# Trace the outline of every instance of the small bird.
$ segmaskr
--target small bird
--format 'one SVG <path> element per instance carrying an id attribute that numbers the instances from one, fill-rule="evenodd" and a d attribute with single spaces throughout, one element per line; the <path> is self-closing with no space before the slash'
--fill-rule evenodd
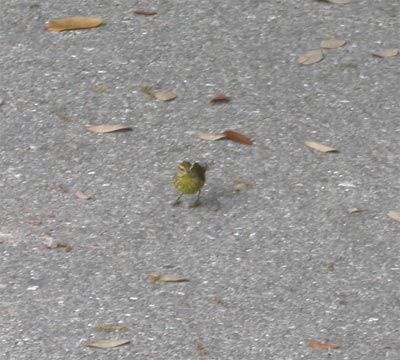
<path id="1" fill-rule="evenodd" d="M 182 192 L 181 193 L 178 198 L 173 204 L 175 206 L 179 204 L 181 198 L 184 194 L 191 195 L 198 193 L 197 198 L 195 202 L 191 207 L 197 207 L 200 203 L 200 198 L 201 190 L 205 184 L 206 178 L 205 174 L 207 170 L 207 166 L 203 166 L 197 163 L 192 164 L 187 161 L 183 161 L 179 166 L 179 170 L 177 174 L 173 177 L 173 182 L 178 191 Z"/>

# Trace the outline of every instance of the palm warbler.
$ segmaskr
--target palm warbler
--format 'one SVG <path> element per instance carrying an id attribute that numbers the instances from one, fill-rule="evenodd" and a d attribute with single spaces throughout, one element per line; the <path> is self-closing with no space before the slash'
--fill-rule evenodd
<path id="1" fill-rule="evenodd" d="M 197 198 L 193 206 L 198 206 L 200 202 L 200 198 L 201 190 L 205 183 L 206 179 L 205 175 L 207 168 L 206 166 L 202 166 L 197 163 L 192 164 L 186 160 L 179 165 L 179 170 L 177 174 L 173 177 L 173 182 L 178 191 L 182 192 L 181 193 L 178 198 L 172 205 L 179 205 L 181 197 L 185 194 L 192 195 L 198 193 Z"/>

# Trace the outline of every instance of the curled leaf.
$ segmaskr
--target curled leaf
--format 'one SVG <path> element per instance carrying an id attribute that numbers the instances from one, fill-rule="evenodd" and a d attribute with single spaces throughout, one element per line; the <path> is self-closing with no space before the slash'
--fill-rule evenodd
<path id="1" fill-rule="evenodd" d="M 76 191 L 74 195 L 80 200 L 87 200 L 92 199 L 92 196 L 86 194 L 78 190 L 79 191 Z"/>
<path id="2" fill-rule="evenodd" d="M 320 47 L 324 49 L 335 49 L 343 46 L 347 43 L 346 42 L 345 40 L 333 39 L 328 39 L 326 40 L 322 40 L 320 44 Z"/>
<path id="3" fill-rule="evenodd" d="M 150 280 L 152 283 L 159 282 L 186 282 L 190 280 L 187 278 L 178 277 L 166 275 L 164 275 L 156 273 L 152 273 L 151 275 L 150 273 Z"/>
<path id="4" fill-rule="evenodd" d="M 132 131 L 132 128 L 128 126 L 122 125 L 97 125 L 95 126 L 91 126 L 87 127 L 87 131 L 88 130 L 91 132 L 99 134 L 115 132 L 130 131 Z"/>
<path id="5" fill-rule="evenodd" d="M 61 19 L 53 20 L 48 23 L 47 29 L 50 31 L 59 32 L 61 31 L 74 30 L 92 28 L 97 27 L 103 24 L 103 19 L 99 18 L 79 17 L 72 17 L 66 18 Z"/>
<path id="6" fill-rule="evenodd" d="M 130 343 L 130 341 L 126 339 L 117 339 L 115 340 L 105 340 L 90 344 L 86 345 L 88 347 L 100 349 L 108 349 L 117 347 Z"/>
<path id="7" fill-rule="evenodd" d="M 206 134 L 202 133 L 198 135 L 201 140 L 208 141 L 215 141 L 220 140 L 226 138 L 224 134 Z"/>
<path id="8" fill-rule="evenodd" d="M 305 141 L 305 145 L 311 149 L 314 150 L 324 153 L 335 152 L 339 152 L 334 148 L 318 143 L 318 142 L 309 141 Z"/>
<path id="9" fill-rule="evenodd" d="M 335 4 L 347 4 L 351 3 L 352 0 L 326 0 L 330 3 Z"/>
<path id="10" fill-rule="evenodd" d="M 251 139 L 246 136 L 241 134 L 237 132 L 228 130 L 229 131 L 225 131 L 223 134 L 225 137 L 226 138 L 239 143 L 247 145 L 252 145 L 253 143 Z"/>
<path id="11" fill-rule="evenodd" d="M 133 12 L 135 15 L 148 16 L 152 16 L 157 15 L 157 11 L 149 11 L 137 9 L 138 10 L 133 10 Z"/>
<path id="12" fill-rule="evenodd" d="M 313 50 L 305 53 L 298 58 L 297 62 L 302 65 L 311 65 L 320 62 L 324 57 L 324 56 L 323 52 L 319 49 L 317 50 Z"/>
<path id="13" fill-rule="evenodd" d="M 386 58 L 393 57 L 398 55 L 399 51 L 397 48 L 391 48 L 375 53 L 373 53 L 374 56 L 382 58 Z"/>
<path id="14" fill-rule="evenodd" d="M 209 102 L 213 104 L 213 103 L 217 103 L 228 102 L 230 101 L 230 97 L 229 97 L 222 93 L 219 93 L 213 97 Z"/>
<path id="15" fill-rule="evenodd" d="M 330 344 L 320 343 L 319 343 L 312 342 L 308 344 L 309 347 L 320 350 L 331 350 L 340 349 L 340 346 Z"/>

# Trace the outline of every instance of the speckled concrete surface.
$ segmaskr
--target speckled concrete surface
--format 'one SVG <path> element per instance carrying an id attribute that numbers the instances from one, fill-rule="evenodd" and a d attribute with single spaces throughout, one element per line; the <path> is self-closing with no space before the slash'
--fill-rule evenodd
<path id="1" fill-rule="evenodd" d="M 400 6 L 396 0 L 357 1 L 342 7 L 315 1 L 287 1 L 225 0 L 217 2 L 185 0 L 169 1 L 35 1 L 6 0 L 0 15 L 0 96 L 5 101 L 0 107 L 0 358 L 9 360 L 40 359 L 326 359 L 399 359 L 400 271 L 399 224 L 387 217 L 388 210 L 399 211 L 399 57 L 379 60 L 370 53 L 400 45 L 398 37 Z M 211 165 L 201 207 L 188 209 L 189 199 L 176 209 L 170 205 L 177 195 L 171 180 L 181 160 L 203 161 Z M 44 31 L 49 19 L 78 15 L 104 17 L 106 25 L 92 30 L 58 33 Z M 348 40 L 345 47 L 327 52 L 324 61 L 308 67 L 299 66 L 295 60 L 306 51 L 318 48 L 321 39 L 338 38 Z M 255 140 L 251 147 L 227 141 L 209 143 L 198 140 L 196 132 L 216 133 L 229 129 L 239 131 Z M 142 85 L 175 88 L 179 97 L 168 103 L 157 102 L 140 91 Z M 86 125 L 105 123 L 131 125 L 133 132 L 98 135 L 87 132 Z M 95 350 L 84 345 L 113 337 L 130 339 L 130 344 L 113 350 Z M 190 282 L 175 284 L 150 284 L 148 275 L 153 272 L 188 277 Z M 306 139 L 337 147 L 339 153 L 323 154 L 312 152 L 303 145 Z M 42 242 L 49 235 L 72 246 L 72 251 L 45 249 Z M 207 101 L 220 90 L 233 98 L 230 103 L 213 106 Z M 309 341 L 341 345 L 340 350 L 324 351 L 308 348 Z M 108 334 L 96 331 L 96 326 L 127 326 L 127 332 Z M 158 17 L 135 17 L 132 8 L 158 9 Z M 249 182 L 252 186 L 243 193 L 231 192 L 235 179 Z M 81 202 L 73 194 L 79 189 L 95 199 Z M 207 347 L 208 355 L 201 355 L 196 341 Z M 364 210 L 360 213 L 348 213 L 353 206 Z"/>

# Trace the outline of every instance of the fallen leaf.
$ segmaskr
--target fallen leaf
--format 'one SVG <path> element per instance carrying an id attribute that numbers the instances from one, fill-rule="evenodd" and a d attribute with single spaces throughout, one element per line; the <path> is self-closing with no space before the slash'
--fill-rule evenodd
<path id="1" fill-rule="evenodd" d="M 150 280 L 152 283 L 159 282 L 185 282 L 189 281 L 189 279 L 180 277 L 171 276 L 154 273 L 153 273 L 151 274 L 150 275 Z"/>
<path id="2" fill-rule="evenodd" d="M 63 242 L 58 242 L 57 244 L 58 246 L 56 247 L 60 247 L 65 248 L 65 252 L 70 252 L 72 250 L 72 246 L 70 244 Z"/>
<path id="3" fill-rule="evenodd" d="M 208 350 L 197 338 L 196 340 L 195 338 L 194 343 L 198 351 L 200 356 L 204 356 L 208 354 Z"/>
<path id="4" fill-rule="evenodd" d="M 78 190 L 79 191 L 76 191 L 74 195 L 79 199 L 82 200 L 87 200 L 92 199 L 92 196 L 86 194 Z"/>
<path id="5" fill-rule="evenodd" d="M 174 89 L 166 89 L 168 90 L 163 90 L 154 92 L 154 97 L 159 100 L 165 102 L 170 101 L 176 98 L 176 93 Z"/>
<path id="6" fill-rule="evenodd" d="M 90 89 L 94 92 L 98 94 L 100 94 L 107 93 L 107 88 L 100 86 L 94 86 Z"/>
<path id="7" fill-rule="evenodd" d="M 219 93 L 213 97 L 209 102 L 211 103 L 215 103 L 228 102 L 230 101 L 230 97 L 229 97 L 222 93 Z"/>
<path id="8" fill-rule="evenodd" d="M 302 55 L 298 58 L 297 62 L 302 65 L 311 65 L 320 62 L 324 57 L 322 50 L 314 50 L 307 52 Z"/>
<path id="9" fill-rule="evenodd" d="M 223 134 L 225 137 L 226 138 L 239 143 L 247 145 L 252 145 L 253 143 L 251 139 L 237 132 L 228 130 L 227 132 L 226 130 Z"/>
<path id="10" fill-rule="evenodd" d="M 309 347 L 320 350 L 331 350 L 340 349 L 340 346 L 333 345 L 329 344 L 319 343 L 312 342 L 308 344 Z"/>
<path id="11" fill-rule="evenodd" d="M 99 349 L 108 349 L 117 347 L 130 343 L 130 341 L 126 339 L 118 339 L 114 340 L 105 340 L 90 344 L 89 344 L 85 346 Z"/>
<path id="12" fill-rule="evenodd" d="M 59 120 L 63 122 L 68 123 L 72 122 L 73 120 L 67 116 L 66 116 L 59 112 L 55 111 L 51 113 L 56 116 Z"/>
<path id="13" fill-rule="evenodd" d="M 46 248 L 50 249 L 54 249 L 58 247 L 58 243 L 54 238 L 49 236 L 49 237 L 46 238 L 42 243 Z"/>
<path id="14" fill-rule="evenodd" d="M 358 213 L 362 212 L 362 210 L 358 208 L 354 207 L 355 208 L 350 208 L 349 211 L 349 213 Z"/>
<path id="15" fill-rule="evenodd" d="M 65 248 L 65 249 L 66 252 L 70 252 L 72 250 L 72 246 L 70 244 L 63 242 L 58 241 L 56 240 L 51 236 L 47 236 L 45 240 L 41 243 L 48 249 Z"/>
<path id="16" fill-rule="evenodd" d="M 218 297 L 217 296 L 214 300 L 216 304 L 221 306 L 225 308 L 229 308 L 228 304 L 220 298 Z"/>
<path id="17" fill-rule="evenodd" d="M 309 141 L 305 141 L 305 145 L 311 149 L 314 150 L 324 153 L 335 152 L 339 152 L 334 148 L 318 143 L 318 142 Z"/>
<path id="18" fill-rule="evenodd" d="M 95 126 L 91 126 L 87 127 L 87 130 L 91 131 L 91 132 L 99 134 L 115 132 L 130 131 L 132 131 L 132 127 L 127 126 L 123 125 L 97 125 Z"/>
<path id="19" fill-rule="evenodd" d="M 238 192 L 236 193 L 242 192 L 249 188 L 251 185 L 250 183 L 243 181 L 239 180 L 235 180 L 234 183 L 234 192 Z"/>
<path id="20" fill-rule="evenodd" d="M 27 225 L 28 224 L 37 226 L 42 224 L 42 221 L 38 219 L 32 218 L 30 218 L 26 220 Z"/>
<path id="21" fill-rule="evenodd" d="M 146 16 L 152 16 L 157 15 L 157 12 L 155 11 L 149 11 L 143 10 L 137 9 L 139 10 L 133 10 L 133 13 L 137 15 Z"/>
<path id="22" fill-rule="evenodd" d="M 333 272 L 334 270 L 334 263 L 330 263 L 329 265 L 328 263 L 327 270 L 329 272 Z"/>
<path id="23" fill-rule="evenodd" d="M 128 330 L 129 329 L 125 326 L 107 326 L 97 325 L 95 328 L 96 331 L 101 332 L 111 333 L 112 332 L 124 332 Z"/>
<path id="24" fill-rule="evenodd" d="M 333 39 L 329 39 L 327 40 L 322 40 L 320 44 L 320 47 L 324 49 L 335 49 L 343 46 L 347 43 L 346 42 L 345 40 Z"/>
<path id="25" fill-rule="evenodd" d="M 79 17 L 72 17 L 66 18 L 61 19 L 53 20 L 48 23 L 47 29 L 50 31 L 59 32 L 61 31 L 74 30 L 92 28 L 97 27 L 103 24 L 103 19 L 99 18 Z"/>
<path id="26" fill-rule="evenodd" d="M 220 140 L 226 138 L 224 134 L 206 134 L 202 133 L 198 135 L 201 140 L 208 141 L 215 141 Z"/>
<path id="27" fill-rule="evenodd" d="M 399 50 L 395 48 L 390 48 L 385 50 L 384 50 L 377 53 L 373 53 L 374 56 L 382 58 L 387 58 L 397 56 L 399 52 Z"/>
<path id="28" fill-rule="evenodd" d="M 68 193 L 69 190 L 68 189 L 65 185 L 61 184 L 59 186 L 58 184 L 57 191 L 58 191 L 62 193 Z"/>
<path id="29" fill-rule="evenodd" d="M 337 65 L 341 68 L 354 68 L 357 66 L 352 63 L 342 63 L 344 64 L 339 64 Z"/>
<path id="30" fill-rule="evenodd" d="M 388 216 L 392 219 L 398 222 L 400 222 L 400 213 L 395 211 L 389 211 Z"/>
<path id="31" fill-rule="evenodd" d="M 351 3 L 352 0 L 326 0 L 330 3 L 335 4 L 347 4 Z"/>

